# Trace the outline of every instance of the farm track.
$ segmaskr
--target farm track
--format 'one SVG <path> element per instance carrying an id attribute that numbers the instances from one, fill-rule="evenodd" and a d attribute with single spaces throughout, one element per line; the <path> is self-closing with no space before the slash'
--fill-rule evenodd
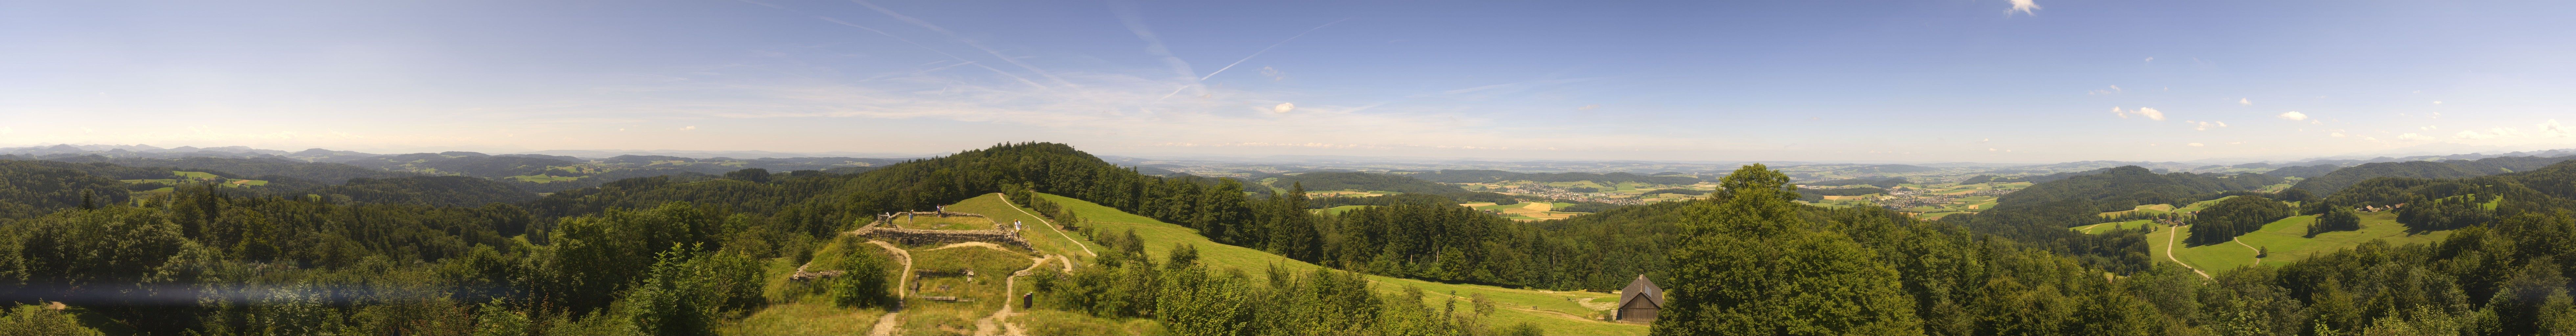
<path id="1" fill-rule="evenodd" d="M 870 335 L 883 336 L 889 336 L 894 334 L 900 321 L 898 317 L 901 308 L 889 309 L 889 311 L 883 315 L 870 333 Z M 869 243 L 879 246 L 889 251 L 904 267 L 903 274 L 908 275 L 912 273 L 913 265 L 912 259 L 908 252 L 889 243 L 881 240 L 870 240 Z M 909 276 L 900 276 L 897 288 L 898 298 L 907 297 L 909 293 L 902 291 L 908 284 Z"/>
<path id="2" fill-rule="evenodd" d="M 2165 244 L 2166 246 L 2166 251 L 2165 255 L 2169 260 L 2190 270 L 2206 279 L 2215 280 L 2211 276 L 2199 269 L 2181 261 L 2177 258 L 2173 256 L 2173 251 L 2180 248 L 2173 244 L 2180 234 L 2181 227 L 2176 227 L 2166 233 L 2168 240 Z"/>

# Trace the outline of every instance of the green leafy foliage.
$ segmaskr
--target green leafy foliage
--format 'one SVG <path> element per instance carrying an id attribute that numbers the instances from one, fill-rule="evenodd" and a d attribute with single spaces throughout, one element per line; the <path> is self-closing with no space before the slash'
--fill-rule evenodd
<path id="1" fill-rule="evenodd" d="M 2266 224 L 2295 215 L 2291 208 L 2284 203 L 2259 196 L 2236 196 L 2221 201 L 2199 212 L 2188 221 L 2192 226 L 2189 237 L 2184 239 L 2186 243 L 2194 245 L 2203 245 L 2224 243 L 2244 234 L 2259 230 Z"/>
<path id="2" fill-rule="evenodd" d="M 2359 216 L 2354 210 L 2347 208 L 2338 208 L 2320 215 L 2315 222 L 2311 223 L 2307 230 L 2307 235 L 2311 237 L 2326 232 L 2360 230 L 2361 220 Z"/>
<path id="3" fill-rule="evenodd" d="M 329 198 L 334 201 L 372 203 L 398 203 L 443 206 L 477 206 L 487 203 L 520 203 L 536 199 L 536 195 L 500 182 L 468 176 L 423 176 L 412 177 L 372 179 L 365 178 L 349 179 L 347 184 L 323 187 L 305 192 Z"/>
<path id="4" fill-rule="evenodd" d="M 1902 290 L 1897 271 L 1871 251 L 1837 232 L 1814 230 L 1791 201 L 1798 196 L 1787 176 L 1755 163 L 1720 180 L 1723 187 L 1715 200 L 1693 204 L 1683 227 L 1687 240 L 1674 250 L 1668 301 L 1655 322 L 1655 335 L 1760 334 L 1807 335 L 1884 335 L 1921 333 L 1922 323 L 1915 314 L 1911 298 Z"/>

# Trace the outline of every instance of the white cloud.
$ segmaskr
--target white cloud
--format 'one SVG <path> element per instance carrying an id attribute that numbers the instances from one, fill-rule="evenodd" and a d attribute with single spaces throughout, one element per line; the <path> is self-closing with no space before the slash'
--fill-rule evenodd
<path id="1" fill-rule="evenodd" d="M 1283 114 L 1294 110 L 1295 106 L 1291 103 L 1282 103 L 1271 108 L 1273 113 L 1281 113 Z"/>
<path id="2" fill-rule="evenodd" d="M 2187 146 L 2196 147 L 2201 147 L 2205 146 L 2204 144 L 2195 142 L 2194 143 L 2190 143 L 2186 144 Z"/>
<path id="3" fill-rule="evenodd" d="M 14 133 L 14 128 L 8 127 L 0 127 L 0 135 L 6 135 Z M 2552 122 L 2555 123 L 2554 119 Z"/>
<path id="4" fill-rule="evenodd" d="M 2435 105 L 2443 104 L 2443 102 L 2441 101 L 2433 101 L 2432 104 L 2437 104 Z"/>
<path id="5" fill-rule="evenodd" d="M 2415 133 L 2404 133 L 2399 136 L 2400 139 L 2407 140 L 2435 140 L 2435 138 L 2428 136 L 2422 135 Z"/>
<path id="6" fill-rule="evenodd" d="M 694 130 L 698 128 L 695 126 L 687 126 L 680 129 L 681 130 L 685 131 L 690 130 Z"/>
<path id="7" fill-rule="evenodd" d="M 2529 136 L 2517 129 L 2497 127 L 2491 129 L 2486 132 L 2470 131 L 2462 131 L 2454 135 L 2455 138 L 2466 139 L 2518 138 Z"/>
<path id="8" fill-rule="evenodd" d="M 2278 118 L 2296 121 L 2301 120 L 2305 120 L 2309 117 L 2305 114 L 2297 111 L 2289 111 L 2277 115 Z"/>
<path id="9" fill-rule="evenodd" d="M 2032 11 L 2041 7 L 2036 5 L 2034 0 L 2008 0 L 2012 7 L 2006 11 L 2008 15 L 2014 12 L 2020 12 L 2027 15 L 2034 15 L 2036 14 Z"/>
<path id="10" fill-rule="evenodd" d="M 1597 109 L 1601 106 L 1598 104 L 1590 104 L 1583 106 L 1579 107 L 1575 110 L 1582 111 L 1587 111 Z"/>
<path id="11" fill-rule="evenodd" d="M 1998 149 L 1994 148 L 1988 148 L 1986 149 L 1991 152 L 1995 151 L 1998 151 Z"/>
<path id="12" fill-rule="evenodd" d="M 2119 117 L 2123 119 L 2128 119 L 2128 113 L 2119 107 L 2115 107 L 2112 111 Z"/>
<path id="13" fill-rule="evenodd" d="M 2250 102 L 2250 98 L 2240 98 L 2239 104 L 2245 106 L 2249 106 L 2253 104 Z"/>
<path id="14" fill-rule="evenodd" d="M 2553 118 L 2537 125 L 2540 129 L 2541 136 L 2554 138 L 2559 137 L 2576 137 L 2576 131 L 2572 131 L 2566 126 Z"/>
<path id="15" fill-rule="evenodd" d="M 2161 121 L 2165 120 L 2165 115 L 2157 109 L 2141 107 L 2133 112 L 2152 120 Z"/>
<path id="16" fill-rule="evenodd" d="M 2336 137 L 2340 138 L 2342 137 L 2346 137 L 2348 136 L 2344 133 L 2340 132 L 2330 132 L 2330 136 L 2332 137 Z"/>
<path id="17" fill-rule="evenodd" d="M 2429 125 L 2425 126 L 2419 127 L 2419 130 L 2428 131 L 2438 129 L 2438 125 Z"/>
<path id="18" fill-rule="evenodd" d="M 2187 121 L 2185 123 L 2195 124 L 2194 130 L 2199 131 L 2204 131 L 2213 128 L 2223 128 L 2228 126 L 2222 122 L 2209 122 Z"/>

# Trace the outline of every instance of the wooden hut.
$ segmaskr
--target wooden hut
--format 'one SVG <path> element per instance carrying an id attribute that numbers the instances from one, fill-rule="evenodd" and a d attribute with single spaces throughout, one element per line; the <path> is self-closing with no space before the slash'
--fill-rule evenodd
<path id="1" fill-rule="evenodd" d="M 1662 289 L 1641 274 L 1621 291 L 1617 304 L 1615 320 L 1626 322 L 1636 322 L 1641 323 L 1654 321 L 1664 300 Z"/>

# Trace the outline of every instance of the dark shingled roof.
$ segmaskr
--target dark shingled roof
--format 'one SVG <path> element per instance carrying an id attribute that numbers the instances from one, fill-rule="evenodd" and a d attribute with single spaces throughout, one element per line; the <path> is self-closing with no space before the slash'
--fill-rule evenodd
<path id="1" fill-rule="evenodd" d="M 1649 304 L 1656 307 L 1660 307 L 1663 301 L 1661 289 L 1641 274 L 1621 291 L 1621 297 L 1618 303 L 1618 307 L 1626 307 L 1631 300 L 1642 297 Z"/>

